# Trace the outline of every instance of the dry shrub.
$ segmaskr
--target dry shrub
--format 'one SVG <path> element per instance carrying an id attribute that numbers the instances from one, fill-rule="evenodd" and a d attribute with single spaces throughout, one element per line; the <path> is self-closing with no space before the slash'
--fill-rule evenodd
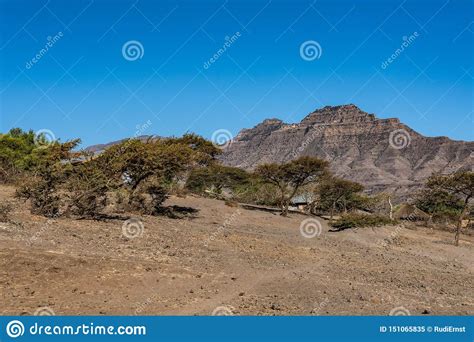
<path id="1" fill-rule="evenodd" d="M 368 227 L 373 227 L 386 225 L 395 223 L 397 222 L 386 217 L 377 215 L 371 215 L 350 213 L 344 215 L 339 219 L 330 225 L 336 230 L 342 230 L 351 228 Z"/>
<path id="2" fill-rule="evenodd" d="M 92 167 L 84 167 L 69 178 L 66 189 L 68 190 L 68 211 L 75 216 L 82 218 L 98 219 L 102 217 L 103 211 L 107 203 L 107 190 L 108 192 L 107 180 L 103 173 Z"/>
<path id="3" fill-rule="evenodd" d="M 0 222 L 1 222 L 5 223 L 10 222 L 10 215 L 13 209 L 13 204 L 10 202 L 3 201 L 5 202 L 0 202 Z"/>
<path id="4" fill-rule="evenodd" d="M 157 215 L 162 213 L 162 205 L 169 196 L 168 190 L 163 186 L 158 183 L 151 182 L 143 186 L 138 189 L 130 195 L 129 204 L 129 209 L 140 212 L 144 214 Z"/>
<path id="5" fill-rule="evenodd" d="M 41 215 L 47 217 L 58 217 L 62 202 L 60 196 L 56 192 L 54 188 L 49 187 L 47 183 L 40 181 L 35 181 L 31 183 L 23 185 L 17 189 L 15 196 L 22 199 L 30 200 L 31 210 L 31 214 Z"/>

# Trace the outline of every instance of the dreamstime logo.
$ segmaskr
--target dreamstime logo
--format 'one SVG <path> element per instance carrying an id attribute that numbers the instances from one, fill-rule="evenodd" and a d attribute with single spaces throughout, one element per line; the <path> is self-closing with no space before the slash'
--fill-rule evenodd
<path id="1" fill-rule="evenodd" d="M 318 315 L 322 309 L 328 305 L 329 301 L 329 299 L 327 298 L 325 298 L 324 301 L 323 301 L 316 306 L 315 307 L 311 312 L 311 314 L 316 315 Z"/>
<path id="2" fill-rule="evenodd" d="M 49 307 L 39 307 L 34 313 L 35 316 L 55 316 L 55 312 Z"/>
<path id="3" fill-rule="evenodd" d="M 136 309 L 135 310 L 134 314 L 136 315 L 140 315 L 146 308 L 148 306 L 160 297 L 159 296 L 158 294 L 153 294 L 152 296 L 147 298 L 144 302 L 140 303 Z"/>
<path id="4" fill-rule="evenodd" d="M 303 237 L 308 238 L 313 238 L 322 234 L 322 226 L 321 224 L 317 219 L 313 218 L 309 218 L 304 220 L 303 220 L 300 225 L 300 232 Z"/>
<path id="5" fill-rule="evenodd" d="M 212 57 L 203 64 L 203 68 L 207 70 L 208 69 L 209 69 L 211 65 L 215 63 L 227 50 L 229 48 L 237 41 L 237 39 L 241 37 L 241 33 L 237 31 L 231 37 L 227 36 L 225 37 L 225 41 L 221 48 L 220 48 L 214 53 Z"/>
<path id="6" fill-rule="evenodd" d="M 230 217 L 227 217 L 222 225 L 218 227 L 216 231 L 211 234 L 211 235 L 204 243 L 205 246 L 208 247 L 210 242 L 214 241 L 219 233 L 224 233 L 225 235 L 225 231 L 229 225 L 231 225 L 241 213 L 241 212 L 242 211 L 238 210 L 237 211 L 233 213 Z"/>
<path id="7" fill-rule="evenodd" d="M 409 145 L 411 141 L 411 137 L 409 133 L 404 129 L 397 129 L 391 132 L 390 131 L 389 140 L 389 145 L 395 149 L 402 149 L 408 146 L 410 146 Z"/>
<path id="8" fill-rule="evenodd" d="M 8 323 L 6 327 L 6 332 L 8 336 L 12 338 L 16 338 L 23 335 L 25 330 L 23 323 L 17 320 L 13 320 Z"/>
<path id="9" fill-rule="evenodd" d="M 215 131 L 214 131 L 211 137 L 211 140 L 214 145 L 221 148 L 225 148 L 229 146 L 232 142 L 233 136 L 231 132 L 225 129 L 219 129 Z"/>
<path id="10" fill-rule="evenodd" d="M 381 69 L 385 69 L 399 57 L 405 50 L 407 48 L 419 37 L 419 33 L 415 31 L 411 35 L 402 37 L 402 43 L 399 48 L 398 48 L 392 53 L 390 57 L 385 60 L 381 65 Z"/>
<path id="11" fill-rule="evenodd" d="M 56 141 L 55 135 L 54 134 L 51 130 L 47 129 L 41 129 L 35 132 L 34 142 L 36 146 L 43 148 L 47 147 Z"/>
<path id="12" fill-rule="evenodd" d="M 134 40 L 130 40 L 132 41 L 127 41 L 122 47 L 122 54 L 125 59 L 129 61 L 135 61 L 144 57 L 144 48 L 142 44 L 138 41 Z"/>
<path id="13" fill-rule="evenodd" d="M 322 49 L 319 43 L 315 41 L 311 40 L 309 40 L 301 44 L 300 49 L 300 55 L 303 60 L 308 61 L 312 61 L 321 57 L 322 53 Z"/>
<path id="14" fill-rule="evenodd" d="M 136 138 L 142 135 L 144 131 L 146 131 L 152 124 L 151 120 L 147 120 L 144 124 L 138 124 L 134 127 L 136 127 L 136 130 L 134 136 Z"/>
<path id="15" fill-rule="evenodd" d="M 143 235 L 144 227 L 143 223 L 140 219 L 136 218 L 132 218 L 125 221 L 122 226 L 122 232 L 124 236 L 131 239 L 133 238 L 140 237 Z"/>
<path id="16" fill-rule="evenodd" d="M 400 306 L 392 309 L 389 314 L 391 316 L 409 316 L 411 315 L 409 310 L 402 306 Z"/>
<path id="17" fill-rule="evenodd" d="M 230 316 L 234 315 L 233 310 L 235 309 L 231 306 L 218 306 L 220 307 L 216 307 L 212 312 L 212 315 L 215 316 Z"/>
<path id="18" fill-rule="evenodd" d="M 292 151 L 290 155 L 292 159 L 294 159 L 298 157 L 321 133 L 321 127 L 315 127 L 314 130 L 309 137 L 307 137 L 297 149 Z"/>
<path id="19" fill-rule="evenodd" d="M 44 46 L 44 47 L 39 50 L 33 58 L 26 63 L 26 69 L 31 69 L 35 64 L 39 62 L 39 61 L 49 50 L 51 48 L 63 37 L 63 32 L 59 31 L 58 33 L 53 36 L 48 36 L 47 38 L 47 42 Z"/>

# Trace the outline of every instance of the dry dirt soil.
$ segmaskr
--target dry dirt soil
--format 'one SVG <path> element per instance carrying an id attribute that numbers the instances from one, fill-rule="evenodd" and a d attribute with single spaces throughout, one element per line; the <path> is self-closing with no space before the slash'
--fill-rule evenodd
<path id="1" fill-rule="evenodd" d="M 418 227 L 399 226 L 328 232 L 327 224 L 321 219 L 322 233 L 312 238 L 303 237 L 299 226 L 307 216 L 292 214 L 287 218 L 268 212 L 247 210 L 227 206 L 221 201 L 188 196 L 184 198 L 171 198 L 165 203 L 198 209 L 194 216 L 181 219 L 146 216 L 140 218 L 143 225 L 127 226 L 126 237 L 123 228 L 124 221 L 116 220 L 101 222 L 86 220 L 59 219 L 51 220 L 30 214 L 26 203 L 16 202 L 11 223 L 0 223 L 0 295 L 2 299 L 0 315 L 31 315 L 36 312 L 60 315 L 209 315 L 213 313 L 244 315 L 388 315 L 391 311 L 399 314 L 474 315 L 473 282 L 474 237 L 463 235 L 459 247 L 452 246 L 453 233 Z M 14 188 L 0 187 L 0 200 L 12 199 Z"/>

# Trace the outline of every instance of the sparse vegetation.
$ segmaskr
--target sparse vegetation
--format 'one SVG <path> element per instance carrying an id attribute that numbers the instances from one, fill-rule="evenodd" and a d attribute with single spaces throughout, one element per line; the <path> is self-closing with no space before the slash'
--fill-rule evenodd
<path id="1" fill-rule="evenodd" d="M 361 184 L 331 176 L 328 176 L 323 178 L 323 179 L 318 187 L 316 192 L 319 199 L 318 206 L 323 210 L 330 212 L 330 220 L 332 221 L 334 213 L 342 211 L 346 212 L 351 209 L 357 208 L 361 201 L 360 193 L 364 188 Z"/>
<path id="2" fill-rule="evenodd" d="M 217 194 L 221 194 L 223 189 L 228 189 L 236 193 L 240 190 L 250 185 L 252 178 L 251 174 L 242 169 L 215 164 L 208 167 L 194 169 L 189 176 L 186 183 L 186 188 L 195 193 L 205 195 L 207 191 L 211 190 Z"/>
<path id="3" fill-rule="evenodd" d="M 257 167 L 256 172 L 264 181 L 274 185 L 279 190 L 279 203 L 282 216 L 287 216 L 289 204 L 291 200 L 301 187 L 318 181 L 321 177 L 327 173 L 328 162 L 317 158 L 309 157 L 302 157 L 284 164 L 264 164 Z"/>
<path id="4" fill-rule="evenodd" d="M 348 214 L 342 215 L 342 217 L 336 221 L 331 223 L 331 226 L 336 230 L 342 230 L 351 228 L 368 227 L 373 227 L 387 225 L 396 223 L 396 221 L 391 220 L 385 216 L 361 214 L 350 213 Z"/>
<path id="5" fill-rule="evenodd" d="M 459 238 L 464 220 L 470 212 L 472 205 L 472 201 L 474 197 L 474 172 L 466 171 L 456 173 L 449 175 L 434 175 L 430 177 L 426 183 L 426 187 L 418 196 L 418 204 L 421 209 L 433 214 L 440 216 L 446 216 L 455 218 L 456 222 L 455 239 L 455 246 L 459 245 Z"/>
<path id="6" fill-rule="evenodd" d="M 140 140 L 128 140 L 111 147 L 99 156 L 94 158 L 84 153 L 74 151 L 80 140 L 63 143 L 55 142 L 41 148 L 41 158 L 37 158 L 28 175 L 27 179 L 17 191 L 17 197 L 30 201 L 32 213 L 50 217 L 69 215 L 79 218 L 100 219 L 104 217 L 104 211 L 111 195 L 116 194 L 117 204 L 124 210 L 130 210 L 153 215 L 163 213 L 161 206 L 168 196 L 172 186 L 177 184 L 180 178 L 195 169 L 211 167 L 215 162 L 215 158 L 220 152 L 212 143 L 196 135 L 188 134 L 180 138 Z"/>
<path id="7" fill-rule="evenodd" d="M 61 187 L 67 179 L 73 167 L 71 162 L 78 154 L 72 150 L 80 143 L 80 140 L 74 140 L 64 143 L 56 142 L 43 149 L 43 157 L 37 161 L 36 165 L 32 171 L 30 176 L 25 178 L 23 185 L 19 187 L 16 193 L 17 197 L 30 201 L 32 213 L 49 217 L 55 217 L 59 215 L 63 204 Z"/>
<path id="8" fill-rule="evenodd" d="M 5 223 L 10 222 L 10 215 L 13 209 L 13 205 L 11 202 L 3 201 L 5 202 L 0 202 L 0 222 L 1 222 Z"/>
<path id="9" fill-rule="evenodd" d="M 80 164 L 74 167 L 66 182 L 65 186 L 68 205 L 67 212 L 75 216 L 81 218 L 87 218 L 96 219 L 100 217 L 102 212 L 106 205 L 107 201 L 107 192 L 109 189 L 109 182 L 102 170 L 96 167 L 93 162 L 89 162 Z"/>
<path id="10" fill-rule="evenodd" d="M 48 152 L 41 148 L 35 143 L 35 140 L 41 143 L 43 136 L 35 137 L 35 133 L 31 130 L 26 132 L 16 127 L 5 134 L 0 134 L 0 183 L 13 183 L 19 180 L 27 173 L 33 172 L 34 170 L 42 160 Z"/>
<path id="11" fill-rule="evenodd" d="M 329 213 L 332 221 L 334 213 L 344 213 L 341 219 L 333 223 L 333 227 L 338 230 L 356 227 L 373 226 L 393 223 L 388 217 L 393 208 L 386 195 L 368 196 L 362 194 L 363 185 L 332 176 L 328 170 L 328 163 L 318 158 L 304 157 L 282 164 L 266 164 L 258 166 L 254 174 L 238 168 L 220 165 L 216 158 L 221 151 L 204 138 L 193 134 L 187 134 L 180 138 L 165 139 L 152 137 L 147 140 L 131 139 L 110 147 L 98 156 L 76 150 L 80 140 L 74 140 L 63 143 L 56 141 L 46 144 L 36 143 L 44 137 L 36 137 L 32 131 L 26 132 L 19 129 L 13 129 L 6 134 L 0 135 L 0 181 L 11 183 L 16 181 L 21 183 L 16 192 L 18 198 L 29 200 L 32 213 L 48 217 L 69 216 L 84 219 L 100 219 L 107 217 L 107 213 L 133 211 L 151 215 L 165 215 L 179 217 L 174 210 L 164 208 L 163 204 L 172 192 L 176 194 L 188 191 L 200 195 L 226 199 L 230 205 L 240 202 L 267 205 L 278 205 L 283 216 L 287 215 L 291 199 L 297 194 L 310 191 L 314 198 L 311 208 L 325 214 Z M 470 211 L 473 194 L 473 172 L 464 172 L 446 176 L 431 176 L 417 200 L 417 207 L 437 218 L 449 218 L 457 221 L 455 243 L 458 244 L 462 223 Z M 8 220 L 9 206 L 1 204 L 0 209 L 0 220 Z M 370 211 L 373 215 L 355 214 L 355 209 Z M 391 208 L 387 209 L 387 202 Z"/>

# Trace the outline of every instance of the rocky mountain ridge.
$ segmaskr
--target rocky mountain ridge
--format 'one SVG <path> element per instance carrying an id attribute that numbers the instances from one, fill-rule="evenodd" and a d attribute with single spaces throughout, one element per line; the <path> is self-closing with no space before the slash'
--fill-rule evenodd
<path id="1" fill-rule="evenodd" d="M 329 161 L 333 172 L 338 176 L 364 184 L 371 193 L 385 190 L 394 191 L 399 194 L 408 196 L 419 187 L 433 172 L 449 173 L 459 170 L 474 170 L 474 142 L 455 141 L 445 137 L 426 137 L 418 133 L 395 118 L 379 119 L 373 114 L 365 113 L 354 104 L 338 106 L 326 106 L 307 115 L 300 123 L 288 124 L 278 119 L 267 119 L 251 129 L 243 129 L 225 149 L 221 159 L 224 164 L 250 170 L 263 163 L 273 162 L 280 163 L 305 155 L 319 157 Z"/>

